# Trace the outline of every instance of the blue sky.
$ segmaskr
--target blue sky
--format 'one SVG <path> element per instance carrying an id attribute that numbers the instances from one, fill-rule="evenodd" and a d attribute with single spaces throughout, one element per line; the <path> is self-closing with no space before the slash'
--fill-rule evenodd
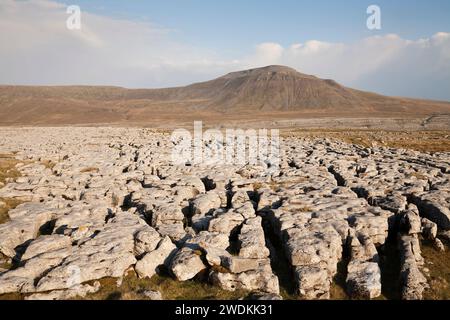
<path id="1" fill-rule="evenodd" d="M 236 52 L 250 50 L 251 46 L 263 42 L 273 41 L 285 45 L 315 39 L 324 41 L 341 42 L 355 41 L 371 35 L 393 33 L 407 39 L 414 39 L 428 37 L 438 31 L 450 31 L 450 1 L 446 0 L 393 0 L 345 0 L 341 1 L 331 0 L 239 0 L 218 1 L 214 0 L 136 0 L 132 1 L 116 0 L 71 0 L 70 4 L 78 4 L 83 9 L 103 15 L 140 21 L 148 21 L 165 28 L 173 29 L 176 37 L 191 44 L 217 49 Z M 366 28 L 366 8 L 372 4 L 378 4 L 382 10 L 382 31 L 371 31 Z"/>
<path id="2" fill-rule="evenodd" d="M 388 95 L 428 98 L 450 101 L 450 0 L 444 0 L 315 0 L 240 0 L 158 0 L 0 0 L 0 84 L 49 85 L 111 85 L 135 88 L 178 86 L 211 79 L 233 71 L 275 64 L 287 65 L 301 72 L 335 80 L 347 86 Z M 382 30 L 372 31 L 366 27 L 367 7 L 373 3 L 381 7 Z M 66 26 L 68 5 L 79 5 L 81 9 L 81 30 L 68 30 Z"/>

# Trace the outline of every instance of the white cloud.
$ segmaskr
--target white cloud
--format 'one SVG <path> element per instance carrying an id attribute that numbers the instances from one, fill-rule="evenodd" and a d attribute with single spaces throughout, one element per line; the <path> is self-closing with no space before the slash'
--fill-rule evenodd
<path id="1" fill-rule="evenodd" d="M 272 42 L 269 46 L 259 46 L 253 56 L 246 59 L 244 65 L 254 67 L 261 64 L 261 59 L 268 64 L 272 61 L 292 67 L 304 73 L 316 75 L 323 78 L 330 78 L 349 86 L 399 96 L 411 96 L 450 100 L 450 33 L 440 32 L 427 39 L 420 39 L 415 41 L 403 39 L 394 34 L 366 38 L 351 44 L 325 42 L 314 40 L 303 43 L 294 44 L 286 49 Z M 276 47 L 276 56 L 273 52 Z"/>
<path id="2" fill-rule="evenodd" d="M 313 40 L 284 47 L 276 42 L 263 43 L 256 46 L 253 54 L 230 60 L 207 48 L 198 48 L 173 40 L 171 30 L 154 26 L 148 23 L 114 19 L 82 11 L 82 31 L 71 31 L 66 28 L 66 6 L 49 0 L 31 0 L 25 1 L 1 0 L 0 8 L 0 83 L 9 84 L 93 84 L 118 85 L 130 87 L 157 87 L 179 85 L 210 79 L 230 71 L 273 64 L 288 65 L 302 72 L 336 80 L 346 85 L 393 95 L 418 96 L 450 100 L 450 33 L 441 32 L 424 39 L 406 40 L 394 34 L 370 37 L 351 43 L 336 43 Z"/>
<path id="3" fill-rule="evenodd" d="M 31 0 L 25 1 L 1 0 L 0 8 L 0 83 L 13 84 L 101 84 L 140 87 L 176 85 L 200 79 L 206 79 L 211 72 L 225 72 L 224 63 L 209 50 L 196 48 L 171 40 L 169 30 L 154 26 L 148 23 L 114 19 L 88 13 L 82 10 L 81 22 L 82 26 L 81 30 L 67 30 L 65 21 L 69 16 L 66 12 L 66 6 L 47 0 Z M 234 63 L 227 63 L 228 69 Z"/>
<path id="4" fill-rule="evenodd" d="M 267 65 L 278 64 L 284 53 L 284 48 L 280 45 L 276 43 L 266 42 L 268 43 L 263 43 L 258 45 L 255 49 L 255 53 L 252 57 L 252 63 L 256 66 Z"/>

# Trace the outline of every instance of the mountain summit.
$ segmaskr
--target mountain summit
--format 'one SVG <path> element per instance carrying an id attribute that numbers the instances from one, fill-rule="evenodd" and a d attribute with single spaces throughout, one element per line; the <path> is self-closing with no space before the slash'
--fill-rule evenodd
<path id="1" fill-rule="evenodd" d="M 323 80 L 313 76 L 300 73 L 291 68 L 282 66 L 268 66 L 268 67 L 253 69 L 231 73 L 214 80 L 190 86 L 189 88 L 203 88 L 205 92 L 204 98 L 208 99 L 207 107 L 222 111 L 237 110 L 241 108 L 253 110 L 275 110 L 290 111 L 298 109 L 327 109 L 340 106 L 344 108 L 355 107 L 362 102 L 356 93 L 343 87 L 331 80 Z"/>

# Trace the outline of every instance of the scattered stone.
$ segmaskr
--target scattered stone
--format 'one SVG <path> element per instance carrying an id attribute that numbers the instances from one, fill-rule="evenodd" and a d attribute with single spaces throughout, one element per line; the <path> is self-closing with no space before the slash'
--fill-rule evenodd
<path id="1" fill-rule="evenodd" d="M 161 240 L 160 234 L 154 229 L 149 227 L 137 233 L 135 239 L 135 243 L 134 250 L 135 256 L 140 256 L 146 253 L 154 251 L 158 245 Z"/>
<path id="2" fill-rule="evenodd" d="M 438 229 L 437 224 L 425 218 L 423 218 L 421 222 L 422 224 L 422 233 L 425 239 L 432 240 L 436 239 L 438 231 Z"/>
<path id="3" fill-rule="evenodd" d="M 177 280 L 182 281 L 186 281 L 192 279 L 199 273 L 206 268 L 200 256 L 201 253 L 186 247 L 178 251 L 174 256 L 171 263 L 170 268 L 171 272 L 173 273 Z"/>
<path id="4" fill-rule="evenodd" d="M 144 278 L 150 278 L 157 273 L 159 266 L 164 265 L 168 267 L 173 255 L 177 249 L 169 237 L 165 237 L 158 245 L 157 249 L 148 253 L 140 260 L 136 264 L 135 269 L 139 277 Z"/>
<path id="5" fill-rule="evenodd" d="M 162 295 L 159 291 L 145 290 L 143 293 L 144 296 L 151 300 L 155 300 L 153 301 L 159 300 L 163 300 Z"/>
<path id="6" fill-rule="evenodd" d="M 279 295 L 277 294 L 265 293 L 254 293 L 248 298 L 249 300 L 264 301 L 280 301 L 284 299 Z"/>
<path id="7" fill-rule="evenodd" d="M 435 240 L 434 238 L 434 243 L 433 243 L 435 248 L 439 251 L 441 252 L 445 252 L 446 250 L 446 249 L 443 243 L 437 238 Z"/>
<path id="8" fill-rule="evenodd" d="M 259 291 L 268 293 L 279 294 L 279 287 L 278 278 L 273 274 L 269 263 L 264 263 L 258 267 L 258 269 L 240 273 L 224 273 L 213 269 L 210 273 L 210 278 L 211 282 L 225 290 L 232 291 L 238 290 Z"/>

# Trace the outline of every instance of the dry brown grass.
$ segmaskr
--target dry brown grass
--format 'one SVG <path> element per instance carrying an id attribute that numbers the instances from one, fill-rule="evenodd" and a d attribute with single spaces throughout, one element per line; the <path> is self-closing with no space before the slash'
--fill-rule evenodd
<path id="1" fill-rule="evenodd" d="M 106 278 L 99 280 L 101 287 L 99 291 L 95 293 L 87 295 L 83 300 L 150 300 L 144 294 L 145 290 L 160 291 L 164 300 L 236 300 L 247 297 L 250 293 L 242 290 L 233 292 L 226 291 L 211 285 L 204 281 L 196 280 L 181 282 L 177 281 L 166 275 L 156 275 L 150 279 L 139 279 L 134 271 L 130 271 L 123 279 L 121 285 L 117 286 L 118 279 L 114 278 Z M 0 300 L 23 300 L 25 295 L 17 293 L 0 295 Z M 78 300 L 81 298 L 75 298 L 72 300 Z M 90 282 L 92 285 L 95 281 Z"/>
<path id="2" fill-rule="evenodd" d="M 97 173 L 99 172 L 99 168 L 93 167 L 86 167 L 88 168 L 84 168 L 80 170 L 80 173 Z"/>
<path id="3" fill-rule="evenodd" d="M 10 263 L 8 258 L 1 253 L 0 254 L 0 269 L 10 269 L 12 266 L 12 264 Z M 1 297 L 0 295 L 0 299 L 1 301 Z"/>
<path id="4" fill-rule="evenodd" d="M 253 189 L 255 192 L 264 187 L 266 185 L 260 182 L 257 182 L 253 184 Z"/>
<path id="5" fill-rule="evenodd" d="M 20 172 L 17 170 L 15 166 L 19 163 L 19 161 L 15 159 L 13 155 L 1 154 L 0 155 L 0 183 L 1 183 L 5 184 L 7 178 L 16 178 L 20 176 Z"/>
<path id="6" fill-rule="evenodd" d="M 204 281 L 196 280 L 181 282 L 177 281 L 166 275 L 156 275 L 150 279 L 139 279 L 133 271 L 124 277 L 121 287 L 117 287 L 117 280 L 110 278 L 100 280 L 101 288 L 99 292 L 90 295 L 85 299 L 94 300 L 143 300 L 147 299 L 142 292 L 146 290 L 155 290 L 160 291 L 164 300 L 236 300 L 246 296 L 250 293 L 243 291 L 230 292 L 211 285 Z"/>
<path id="7" fill-rule="evenodd" d="M 19 205 L 23 203 L 22 201 L 15 199 L 4 198 L 0 198 L 0 202 L 1 201 L 5 203 L 5 206 L 0 208 L 0 224 L 7 222 L 9 219 L 9 218 L 8 214 L 9 210 L 14 209 Z"/>
<path id="8" fill-rule="evenodd" d="M 2 224 L 8 221 L 9 220 L 8 211 L 7 207 L 0 207 L 0 224 Z M 3 201 L 0 197 L 0 201 L 1 201 L 5 202 Z"/>
<path id="9" fill-rule="evenodd" d="M 450 300 L 450 253 L 448 245 L 445 252 L 440 252 L 434 248 L 434 247 L 429 241 L 424 241 L 422 244 L 422 255 L 426 262 L 426 266 L 430 271 L 430 277 L 429 279 L 430 289 L 425 291 L 424 298 L 428 300 Z"/>
<path id="10" fill-rule="evenodd" d="M 275 181 L 273 180 L 268 183 L 269 188 L 275 191 L 279 190 L 281 188 L 286 187 L 290 187 L 296 184 L 306 183 L 310 180 L 306 177 L 297 176 L 285 181 Z"/>
<path id="11" fill-rule="evenodd" d="M 23 300 L 23 295 L 19 293 L 9 293 L 11 294 L 6 294 L 0 295 L 0 302 L 1 300 L 8 301 L 12 301 Z"/>
<path id="12" fill-rule="evenodd" d="M 367 130 L 294 130 L 282 131 L 282 136 L 290 136 L 316 138 L 326 138 L 339 140 L 364 147 L 371 147 L 378 146 L 383 147 L 400 148 L 414 150 L 422 152 L 450 152 L 450 132 L 446 131 L 416 131 L 412 132 L 384 131 L 379 130 L 375 131 Z"/>
<path id="13" fill-rule="evenodd" d="M 43 160 L 39 162 L 44 165 L 47 168 L 51 170 L 55 167 L 56 163 L 52 162 L 54 161 L 48 160 Z"/>
<path id="14" fill-rule="evenodd" d="M 424 180 L 428 181 L 428 177 L 423 174 L 416 172 L 412 173 L 408 176 L 410 177 L 414 177 L 419 180 Z"/>
<path id="15" fill-rule="evenodd" d="M 333 280 L 330 290 L 330 299 L 335 300 L 346 300 L 351 299 L 347 293 L 346 288 L 347 269 L 349 258 L 345 253 L 342 260 L 338 264 L 338 271 Z"/>
<path id="16" fill-rule="evenodd" d="M 20 176 L 20 172 L 15 168 L 16 164 L 20 162 L 16 160 L 13 155 L 0 154 L 0 182 L 4 184 L 8 178 L 16 178 Z M 8 211 L 11 209 L 13 209 L 23 202 L 15 199 L 10 199 L 0 198 L 0 201 L 6 205 L 0 207 L 0 224 L 7 222 L 9 220 Z"/>

